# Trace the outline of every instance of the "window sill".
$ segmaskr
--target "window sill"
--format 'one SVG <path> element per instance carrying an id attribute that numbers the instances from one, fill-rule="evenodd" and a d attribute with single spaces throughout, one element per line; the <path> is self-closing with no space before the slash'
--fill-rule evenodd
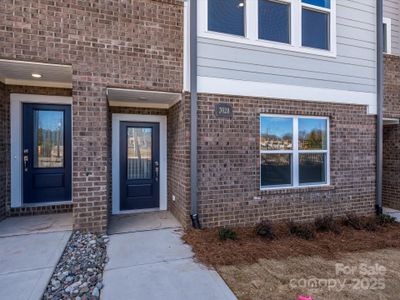
<path id="1" fill-rule="evenodd" d="M 288 44 L 270 41 L 259 39 L 254 40 L 244 36 L 240 36 L 228 34 L 209 31 L 199 32 L 199 37 L 207 38 L 224 41 L 237 43 L 246 45 L 257 46 L 267 48 L 283 50 L 300 53 L 309 54 L 327 57 L 337 58 L 336 48 L 334 44 L 332 46 L 333 50 L 324 50 L 315 48 L 303 47 L 299 47 L 292 44 Z"/>
<path id="2" fill-rule="evenodd" d="M 262 196 L 263 195 L 268 195 L 285 194 L 304 193 L 311 192 L 330 191 L 335 189 L 335 186 L 331 185 L 317 185 L 313 186 L 295 187 L 287 187 L 268 189 L 261 189 L 259 194 Z"/>
<path id="3" fill-rule="evenodd" d="M 22 204 L 19 208 L 23 208 L 40 207 L 56 206 L 67 205 L 71 205 L 73 204 L 72 199 L 71 201 L 67 201 L 49 202 L 34 203 L 30 204 Z M 12 207 L 14 208 L 18 208 L 19 207 Z"/>

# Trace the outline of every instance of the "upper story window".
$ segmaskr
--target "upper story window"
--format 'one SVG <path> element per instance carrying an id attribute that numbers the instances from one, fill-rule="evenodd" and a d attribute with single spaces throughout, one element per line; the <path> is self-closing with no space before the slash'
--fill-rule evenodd
<path id="1" fill-rule="evenodd" d="M 199 4 L 199 36 L 210 37 L 223 40 L 269 47 L 329 56 L 336 56 L 336 0 L 201 0 Z"/>
<path id="2" fill-rule="evenodd" d="M 391 28 L 391 19 L 387 18 L 384 18 L 383 21 L 383 52 L 389 54 L 391 54 L 391 35 L 392 37 Z"/>
<path id="3" fill-rule="evenodd" d="M 290 43 L 290 14 L 291 7 L 290 3 L 272 1 L 268 0 L 258 0 L 258 35 L 259 39 L 267 40 L 284 43 Z"/>
<path id="4" fill-rule="evenodd" d="M 217 32 L 224 33 L 241 36 L 245 36 L 245 20 L 244 18 L 245 4 L 244 0 L 209 0 L 208 7 L 208 30 Z"/>
<path id="5" fill-rule="evenodd" d="M 329 30 L 330 8 L 330 0 L 302 0 L 302 46 L 321 49 L 329 50 L 329 38 L 330 34 Z"/>

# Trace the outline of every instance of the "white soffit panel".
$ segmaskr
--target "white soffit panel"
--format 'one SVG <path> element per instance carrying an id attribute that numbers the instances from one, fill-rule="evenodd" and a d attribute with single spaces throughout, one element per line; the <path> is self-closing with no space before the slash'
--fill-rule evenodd
<path id="1" fill-rule="evenodd" d="M 157 91 L 137 90 L 131 89 L 111 88 L 107 88 L 107 95 L 108 101 L 110 106 L 135 107 L 144 108 L 157 108 L 168 109 L 181 100 L 182 95 L 179 93 L 174 93 Z"/>
<path id="2" fill-rule="evenodd" d="M 72 67 L 68 65 L 62 65 L 43 63 L 21 61 L 0 59 L 0 81 L 8 85 L 19 85 L 36 86 L 49 87 L 68 88 L 72 88 Z M 31 74 L 39 74 L 41 78 L 34 78 Z"/>

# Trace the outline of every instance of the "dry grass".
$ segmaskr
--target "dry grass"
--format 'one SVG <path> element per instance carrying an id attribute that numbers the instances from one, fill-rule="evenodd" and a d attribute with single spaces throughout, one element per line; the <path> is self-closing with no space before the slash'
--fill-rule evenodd
<path id="1" fill-rule="evenodd" d="M 217 267 L 217 270 L 233 291 L 239 300 L 264 300 L 268 299 L 279 300 L 297 299 L 299 295 L 311 296 L 313 300 L 384 300 L 395 300 L 400 299 L 400 249 L 386 249 L 369 252 L 363 252 L 340 254 L 334 259 L 323 258 L 319 256 L 305 257 L 292 257 L 284 260 L 262 259 L 257 263 L 249 265 Z M 383 276 L 372 275 L 368 276 L 361 276 L 358 271 L 351 275 L 337 274 L 335 266 L 340 263 L 346 266 L 359 268 L 362 263 L 371 266 L 378 264 L 387 268 Z M 329 279 L 332 285 L 335 282 L 336 286 L 327 287 L 322 284 L 315 288 L 294 286 L 293 282 L 297 285 L 301 280 L 310 278 Z M 383 282 L 382 290 L 378 285 L 374 287 L 377 279 Z M 357 288 L 357 282 L 362 280 L 364 288 Z M 339 283 L 347 283 L 344 287 L 339 287 Z"/>

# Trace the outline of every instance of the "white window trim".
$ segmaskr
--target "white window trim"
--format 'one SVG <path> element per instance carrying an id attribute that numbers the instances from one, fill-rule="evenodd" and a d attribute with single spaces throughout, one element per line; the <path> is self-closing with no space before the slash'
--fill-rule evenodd
<path id="1" fill-rule="evenodd" d="M 159 210 L 167 210 L 167 116 L 149 115 L 121 114 L 112 114 L 112 214 L 119 214 L 141 212 Z M 120 210 L 120 122 L 125 122 L 151 122 L 160 124 L 160 152 L 160 191 L 159 195 L 160 199 L 160 204 L 159 209 L 154 209 Z"/>
<path id="2" fill-rule="evenodd" d="M 293 115 L 264 114 L 263 114 L 261 114 L 259 118 L 260 118 L 260 130 L 259 135 L 261 138 L 262 123 L 261 121 L 263 117 L 275 117 L 282 118 L 293 119 L 293 150 L 262 150 L 260 145 L 260 191 L 268 190 L 295 189 L 313 187 L 321 187 L 330 185 L 330 121 L 328 117 L 309 116 Z M 262 154 L 292 154 L 292 185 L 262 186 L 261 174 L 261 170 Z M 298 150 L 298 123 L 299 119 L 317 119 L 326 120 L 327 124 L 327 150 Z M 304 153 L 322 153 L 326 154 L 326 182 L 317 183 L 301 184 L 299 182 L 299 155 Z"/>
<path id="3" fill-rule="evenodd" d="M 383 18 L 383 24 L 386 24 L 386 40 L 387 46 L 386 44 L 387 51 L 384 53 L 388 54 L 391 54 L 392 52 L 392 22 L 390 18 Z"/>
<path id="4" fill-rule="evenodd" d="M 10 150 L 11 158 L 11 207 L 13 208 L 33 206 L 42 206 L 59 205 L 72 202 L 72 198 L 68 201 L 45 203 L 29 204 L 23 204 L 23 187 L 22 160 L 23 144 L 22 140 L 23 136 L 22 131 L 23 111 L 22 113 L 24 103 L 31 103 L 50 104 L 61 105 L 59 104 L 71 105 L 71 116 L 73 115 L 72 109 L 72 97 L 24 94 L 11 93 L 10 96 L 10 134 L 11 152 Z M 71 159 L 71 168 L 73 168 L 73 156 Z M 71 117 L 71 129 L 72 131 L 73 126 Z M 73 150 L 73 141 L 71 141 L 71 147 Z M 71 185 L 72 193 L 73 191 L 73 185 Z M 73 174 L 73 169 L 71 169 L 71 174 Z"/>
<path id="5" fill-rule="evenodd" d="M 210 38 L 230 42 L 252 45 L 284 50 L 329 57 L 337 57 L 336 17 L 336 0 L 331 0 L 331 8 L 328 9 L 303 3 L 299 0 L 278 0 L 291 4 L 291 29 L 290 44 L 276 42 L 258 39 L 258 0 L 246 0 L 245 11 L 245 36 L 240 36 L 210 31 L 208 29 L 208 0 L 200 0 L 198 3 L 198 37 Z M 330 12 L 330 50 L 316 49 L 302 46 L 301 25 L 302 7 L 311 8 L 318 11 Z"/>

